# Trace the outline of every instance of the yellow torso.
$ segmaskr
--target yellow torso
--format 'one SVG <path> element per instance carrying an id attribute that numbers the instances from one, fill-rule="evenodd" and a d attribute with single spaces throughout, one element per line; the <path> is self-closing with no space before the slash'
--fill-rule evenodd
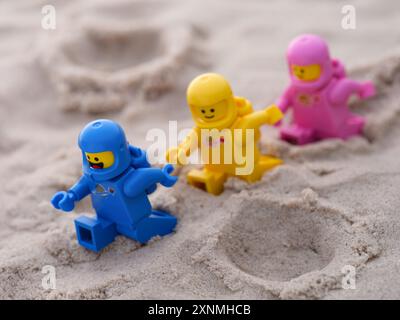
<path id="1" fill-rule="evenodd" d="M 224 172 L 228 174 L 235 175 L 236 168 L 245 166 L 248 161 L 258 162 L 259 156 L 259 152 L 257 144 L 260 138 L 260 129 L 250 131 L 252 135 L 248 136 L 246 143 L 242 142 L 242 130 L 237 128 L 242 119 L 253 112 L 252 104 L 246 99 L 235 97 L 235 102 L 237 103 L 239 111 L 236 119 L 229 127 L 219 130 L 203 131 L 204 129 L 197 128 L 199 140 L 199 150 L 201 154 L 201 158 L 206 168 L 213 171 Z"/>

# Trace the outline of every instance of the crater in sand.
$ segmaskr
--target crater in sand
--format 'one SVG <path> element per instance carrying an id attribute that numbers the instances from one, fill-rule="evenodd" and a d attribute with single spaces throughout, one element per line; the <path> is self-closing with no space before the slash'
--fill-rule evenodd
<path id="1" fill-rule="evenodd" d="M 261 278 L 273 281 L 287 281 L 312 271 L 322 269 L 330 263 L 334 256 L 335 235 L 333 235 L 328 220 L 322 220 L 320 215 L 316 212 L 308 212 L 303 209 L 286 208 L 282 211 L 267 204 L 261 209 L 246 206 L 244 212 L 226 226 L 220 239 L 220 244 L 232 262 L 242 271 Z"/>
<path id="2" fill-rule="evenodd" d="M 151 25 L 143 22 L 111 24 L 88 23 L 83 25 L 78 25 L 73 29 L 60 33 L 54 44 L 49 44 L 50 49 L 42 58 L 43 65 L 48 71 L 57 91 L 61 108 L 66 111 L 81 111 L 87 113 L 96 114 L 119 111 L 124 108 L 134 95 L 140 94 L 147 99 L 155 99 L 175 87 L 183 70 L 190 65 L 195 65 L 202 46 L 197 29 L 190 25 L 182 24 L 172 26 L 156 24 Z"/>
<path id="3" fill-rule="evenodd" d="M 64 45 L 64 52 L 70 61 L 77 65 L 96 70 L 106 72 L 113 72 L 145 64 L 162 56 L 165 52 L 163 41 L 159 30 L 153 29 L 140 29 L 136 30 L 97 32 L 99 31 L 88 30 L 72 41 Z"/>

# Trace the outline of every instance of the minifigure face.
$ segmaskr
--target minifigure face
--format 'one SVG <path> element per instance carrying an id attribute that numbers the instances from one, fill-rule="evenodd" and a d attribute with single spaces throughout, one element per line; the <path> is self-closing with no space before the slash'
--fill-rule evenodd
<path id="1" fill-rule="evenodd" d="M 98 170 L 105 169 L 111 167 L 114 163 L 114 156 L 112 152 L 110 151 L 104 151 L 106 152 L 92 153 L 85 152 L 85 155 L 91 169 Z"/>
<path id="2" fill-rule="evenodd" d="M 225 118 L 228 114 L 229 110 L 228 100 L 224 100 L 210 106 L 190 106 L 191 111 L 197 123 L 197 121 L 202 123 L 206 123 L 212 125 L 213 123 Z"/>
<path id="3" fill-rule="evenodd" d="M 292 63 L 291 68 L 293 74 L 298 80 L 310 82 L 319 79 L 319 78 L 321 74 L 321 68 L 319 64 L 314 64 L 302 66 L 293 64 Z"/>

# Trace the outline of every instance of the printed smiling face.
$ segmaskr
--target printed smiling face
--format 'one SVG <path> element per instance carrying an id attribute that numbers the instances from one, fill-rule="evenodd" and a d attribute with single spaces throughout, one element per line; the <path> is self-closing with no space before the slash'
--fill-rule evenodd
<path id="1" fill-rule="evenodd" d="M 210 106 L 190 106 L 192 114 L 195 119 L 195 122 L 201 122 L 205 124 L 209 124 L 211 128 L 213 123 L 225 118 L 228 114 L 229 110 L 228 101 L 224 100 Z"/>
<path id="2" fill-rule="evenodd" d="M 304 66 L 292 64 L 291 67 L 292 73 L 298 80 L 303 81 L 310 82 L 318 80 L 321 74 L 321 68 L 319 64 L 306 65 Z"/>
<path id="3" fill-rule="evenodd" d="M 192 115 L 193 119 L 198 127 L 203 128 L 214 129 L 212 128 L 220 129 L 228 127 L 237 117 L 237 109 L 234 100 L 233 94 L 229 84 L 221 75 L 213 73 L 208 73 L 196 77 L 190 84 L 187 90 L 187 99 Z"/>
<path id="4" fill-rule="evenodd" d="M 92 153 L 85 152 L 86 158 L 89 164 L 90 169 L 99 170 L 105 169 L 111 167 L 114 163 L 114 156 L 112 152 L 110 151 L 104 151 L 106 152 Z"/>

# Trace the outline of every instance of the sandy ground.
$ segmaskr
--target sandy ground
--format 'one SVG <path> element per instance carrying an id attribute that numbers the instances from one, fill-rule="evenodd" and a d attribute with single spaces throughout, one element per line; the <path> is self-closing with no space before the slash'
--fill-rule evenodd
<path id="1" fill-rule="evenodd" d="M 0 185 L 0 299 L 97 298 L 183 298 L 284 299 L 288 298 L 329 299 L 400 298 L 400 220 L 399 216 L 400 156 L 400 104 L 398 99 L 400 87 L 400 6 L 398 1 L 227 1 L 53 1 L 57 14 L 57 29 L 49 32 L 41 28 L 41 7 L 48 2 L 19 0 L 0 3 Z M 186 168 L 181 171 L 179 183 L 172 189 L 161 188 L 151 197 L 154 206 L 174 213 L 180 219 L 176 233 L 143 246 L 122 237 L 100 254 L 91 253 L 77 245 L 73 222 L 79 213 L 92 213 L 89 201 L 83 201 L 72 214 L 61 213 L 51 207 L 49 200 L 55 191 L 68 188 L 80 175 L 80 154 L 76 144 L 77 135 L 86 122 L 100 116 L 118 120 L 124 127 L 131 143 L 145 148 L 151 143 L 145 139 L 148 129 L 168 127 L 168 120 L 178 120 L 181 129 L 192 125 L 184 94 L 187 83 L 197 74 L 212 70 L 224 74 L 231 82 L 236 94 L 247 97 L 258 109 L 273 102 L 285 87 L 288 78 L 284 57 L 285 49 L 291 38 L 302 32 L 318 33 L 329 41 L 332 55 L 344 60 L 354 79 L 373 79 L 378 88 L 379 96 L 366 102 L 353 104 L 354 110 L 367 116 L 368 122 L 365 135 L 346 142 L 331 140 L 304 147 L 292 146 L 278 140 L 275 128 L 264 129 L 262 149 L 282 156 L 286 164 L 266 174 L 260 183 L 249 185 L 235 179 L 228 180 L 223 196 L 215 197 L 188 186 L 185 179 Z M 352 3 L 357 9 L 357 30 L 341 29 L 341 6 Z M 56 290 L 43 290 L 41 269 L 46 265 L 55 266 L 57 278 Z M 342 268 L 347 265 L 356 267 L 356 289 L 342 290 Z"/>

